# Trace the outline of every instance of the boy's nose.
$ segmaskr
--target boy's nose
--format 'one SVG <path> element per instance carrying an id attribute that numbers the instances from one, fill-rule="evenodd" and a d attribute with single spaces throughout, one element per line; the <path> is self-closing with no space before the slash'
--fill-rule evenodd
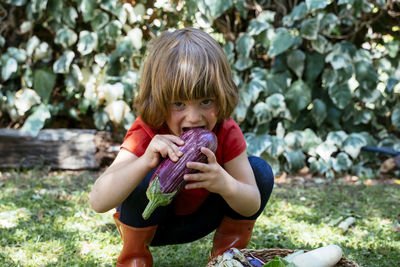
<path id="1" fill-rule="evenodd" d="M 191 123 L 196 123 L 200 121 L 201 121 L 201 113 L 196 109 L 191 109 L 189 110 L 188 111 L 188 112 L 186 116 L 187 121 Z"/>

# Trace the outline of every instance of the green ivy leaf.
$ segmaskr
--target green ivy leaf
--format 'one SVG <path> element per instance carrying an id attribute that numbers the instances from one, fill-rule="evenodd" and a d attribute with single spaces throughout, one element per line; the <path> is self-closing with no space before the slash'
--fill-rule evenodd
<path id="1" fill-rule="evenodd" d="M 24 116 L 27 111 L 31 109 L 31 107 L 35 105 L 40 103 L 40 98 L 38 94 L 33 90 L 31 89 L 26 88 L 19 90 L 15 95 L 15 100 L 14 105 L 17 110 L 19 116 Z"/>
<path id="2" fill-rule="evenodd" d="M 33 88 L 33 72 L 31 67 L 27 67 L 25 70 L 22 79 L 23 77 L 23 87 Z"/>
<path id="3" fill-rule="evenodd" d="M 295 40 L 295 36 L 291 35 L 286 28 L 278 28 L 275 35 L 272 40 L 268 52 L 267 51 L 268 56 L 273 57 L 278 55 L 286 51 L 294 44 Z"/>
<path id="4" fill-rule="evenodd" d="M 40 130 L 44 127 L 45 121 L 51 117 L 51 115 L 47 105 L 43 104 L 40 104 L 36 109 L 25 121 L 21 129 L 24 132 L 28 132 L 31 136 L 35 137 L 39 134 Z"/>
<path id="5" fill-rule="evenodd" d="M 338 3 L 338 5 L 353 5 L 354 4 L 354 0 L 339 0 Z"/>
<path id="6" fill-rule="evenodd" d="M 64 49 L 66 49 L 72 45 L 75 44 L 78 38 L 77 34 L 73 31 L 67 28 L 63 28 L 59 30 L 58 30 L 56 34 L 56 37 L 54 41 L 56 44 L 60 44 Z"/>
<path id="7" fill-rule="evenodd" d="M 313 49 L 321 54 L 324 54 L 332 49 L 332 46 L 330 42 L 323 36 L 318 34 L 316 39 L 311 41 L 311 45 Z"/>
<path id="8" fill-rule="evenodd" d="M 335 171 L 339 173 L 341 173 L 348 170 L 352 167 L 353 163 L 352 161 L 346 153 L 342 152 L 341 152 L 333 159 L 332 164 L 332 166 Z"/>
<path id="9" fill-rule="evenodd" d="M 299 3 L 301 4 L 296 5 L 293 9 L 291 13 L 283 18 L 283 23 L 284 25 L 289 27 L 293 26 L 294 22 L 304 19 L 308 13 L 307 5 L 303 2 Z"/>
<path id="10" fill-rule="evenodd" d="M 104 27 L 109 22 L 110 18 L 108 14 L 107 13 L 100 10 L 95 10 L 94 17 L 93 19 L 90 23 L 94 31 L 98 31 Z"/>
<path id="11" fill-rule="evenodd" d="M 24 6 L 27 2 L 27 0 L 7 0 L 9 1 L 5 1 L 5 2 L 14 6 Z"/>
<path id="12" fill-rule="evenodd" d="M 243 57 L 249 57 L 251 51 L 255 43 L 255 42 L 251 35 L 245 33 L 241 35 L 240 35 L 236 42 L 236 49 L 239 55 Z"/>
<path id="13" fill-rule="evenodd" d="M 62 19 L 66 26 L 68 26 L 75 29 L 76 21 L 78 18 L 78 14 L 75 8 L 71 6 L 64 8 L 62 14 Z"/>
<path id="14" fill-rule="evenodd" d="M 315 156 L 316 155 L 315 150 L 318 145 L 322 142 L 320 138 L 317 136 L 313 130 L 307 128 L 303 131 L 301 133 L 303 137 L 302 140 L 303 142 L 302 147 L 305 152 L 313 156 Z"/>
<path id="15" fill-rule="evenodd" d="M 267 78 L 267 74 L 268 74 L 267 70 L 259 67 L 253 67 L 250 74 L 250 79 L 251 77 L 252 81 L 257 82 L 257 86 L 258 84 L 262 89 L 266 90 L 267 84 L 266 80 Z M 258 99 L 258 94 L 257 97 Z"/>
<path id="16" fill-rule="evenodd" d="M 321 73 L 324 68 L 324 56 L 318 53 L 312 52 L 314 53 L 311 53 L 307 54 L 306 59 L 305 78 L 308 84 L 316 80 Z"/>
<path id="17" fill-rule="evenodd" d="M 279 138 L 276 136 L 272 136 L 272 140 L 271 145 L 264 151 L 267 152 L 271 157 L 276 158 L 277 158 L 285 152 L 286 144 L 284 139 L 283 138 Z"/>
<path id="18" fill-rule="evenodd" d="M 311 18 L 303 21 L 301 25 L 300 32 L 301 37 L 308 40 L 316 40 L 318 36 L 319 24 L 319 19 L 317 18 Z"/>
<path id="19" fill-rule="evenodd" d="M 3 81 L 7 81 L 13 74 L 17 72 L 18 68 L 18 63 L 16 59 L 12 57 L 4 56 L 4 54 L 1 58 L 2 64 L 2 77 Z"/>
<path id="20" fill-rule="evenodd" d="M 126 131 L 128 131 L 131 127 L 135 119 L 135 115 L 131 112 L 126 112 L 124 115 L 123 122 L 123 126 Z"/>
<path id="21" fill-rule="evenodd" d="M 70 50 L 66 50 L 63 54 L 53 65 L 53 69 L 54 73 L 58 73 L 63 74 L 69 73 L 69 69 L 72 62 L 75 56 L 75 54 L 74 52 Z"/>
<path id="22" fill-rule="evenodd" d="M 357 158 L 363 146 L 367 145 L 367 142 L 362 134 L 356 133 L 351 133 L 345 140 L 343 144 L 343 150 L 353 158 L 353 159 Z"/>
<path id="23" fill-rule="evenodd" d="M 328 88 L 332 87 L 337 83 L 338 77 L 337 73 L 333 70 L 329 68 L 325 68 L 323 72 L 322 79 L 322 86 L 326 88 Z"/>
<path id="24" fill-rule="evenodd" d="M 304 69 L 306 55 L 300 50 L 293 50 L 288 53 L 287 60 L 287 64 L 291 70 L 293 70 L 298 78 L 301 79 Z"/>
<path id="25" fill-rule="evenodd" d="M 329 142 L 324 142 L 319 145 L 318 145 L 316 149 L 316 153 L 325 161 L 329 161 L 331 157 L 331 155 L 337 151 L 337 147 L 333 144 Z"/>
<path id="26" fill-rule="evenodd" d="M 59 15 L 62 14 L 64 8 L 65 8 L 63 0 L 50 0 L 48 3 L 47 9 L 49 13 L 58 23 L 61 23 L 62 19 L 62 16 Z"/>
<path id="27" fill-rule="evenodd" d="M 48 0 L 31 0 L 29 3 L 31 10 L 32 13 L 41 13 L 46 9 Z"/>
<path id="28" fill-rule="evenodd" d="M 333 131 L 328 133 L 326 140 L 326 142 L 333 144 L 339 148 L 342 148 L 343 142 L 347 139 L 348 135 L 347 133 L 342 130 L 338 130 L 340 131 Z"/>
<path id="29" fill-rule="evenodd" d="M 347 83 L 345 84 L 336 84 L 329 88 L 328 92 L 330 97 L 334 103 L 338 108 L 343 109 L 351 102 L 353 96 L 349 88 Z"/>
<path id="30" fill-rule="evenodd" d="M 327 55 L 326 60 L 326 62 L 329 62 L 335 70 L 341 69 L 345 69 L 352 65 L 352 63 L 351 59 L 349 55 L 340 51 L 334 51 Z"/>
<path id="31" fill-rule="evenodd" d="M 233 2 L 230 0 L 222 0 L 218 1 L 208 0 L 199 0 L 198 3 L 198 7 L 201 13 L 207 16 L 212 21 L 217 18 L 225 12 L 225 11 L 233 6 Z"/>
<path id="32" fill-rule="evenodd" d="M 92 53 L 97 47 L 98 40 L 97 33 L 84 30 L 85 31 L 81 31 L 79 35 L 79 41 L 77 45 L 77 49 L 81 54 L 82 55 L 86 55 Z"/>
<path id="33" fill-rule="evenodd" d="M 284 155 L 288 165 L 289 170 L 292 172 L 296 172 L 301 169 L 305 166 L 305 156 L 301 149 L 297 149 L 299 150 L 290 150 L 285 152 Z"/>
<path id="34" fill-rule="evenodd" d="M 284 138 L 286 144 L 288 148 L 293 149 L 300 149 L 302 146 L 303 141 L 302 138 L 303 138 L 302 134 L 298 131 L 294 131 L 286 134 L 286 135 Z"/>
<path id="35" fill-rule="evenodd" d="M 287 86 L 287 78 L 288 78 L 285 73 L 278 73 L 276 74 L 268 73 L 265 79 L 266 79 L 266 82 L 267 86 L 265 91 L 266 93 L 266 95 L 271 95 L 275 93 L 282 93 L 286 90 Z"/>
<path id="36" fill-rule="evenodd" d="M 260 21 L 257 19 L 252 19 L 250 22 L 249 26 L 247 28 L 247 32 L 250 36 L 257 35 L 266 30 L 272 27 L 269 23 Z"/>
<path id="37" fill-rule="evenodd" d="M 245 133 L 244 135 L 247 145 L 247 153 L 250 155 L 255 156 L 259 156 L 271 145 L 272 141 L 272 136 L 271 136 L 267 134 L 259 135 L 254 134 L 256 133 Z"/>
<path id="38" fill-rule="evenodd" d="M 322 9 L 327 8 L 325 7 L 331 3 L 331 0 L 307 0 L 305 1 L 307 6 L 310 11 L 313 11 L 318 9 Z"/>
<path id="39" fill-rule="evenodd" d="M 369 124 L 374 116 L 373 112 L 370 110 L 359 110 L 361 111 L 356 111 L 353 116 L 355 116 L 354 117 L 353 121 L 354 125 L 365 124 Z"/>
<path id="40" fill-rule="evenodd" d="M 268 109 L 272 115 L 273 118 L 278 117 L 283 113 L 285 112 L 286 108 L 285 99 L 283 95 L 278 93 L 275 93 L 267 98 L 265 101 L 266 104 Z"/>
<path id="41" fill-rule="evenodd" d="M 141 49 L 142 45 L 143 32 L 142 31 L 140 28 L 137 27 L 130 30 L 127 35 L 129 39 L 132 43 L 135 49 L 136 48 L 137 50 Z"/>
<path id="42" fill-rule="evenodd" d="M 234 3 L 236 10 L 238 10 L 240 14 L 241 17 L 245 19 L 247 19 L 247 15 L 248 11 L 246 8 L 246 0 L 235 0 Z"/>
<path id="43" fill-rule="evenodd" d="M 246 57 L 240 56 L 239 57 L 234 66 L 235 66 L 236 69 L 240 71 L 243 71 L 249 68 L 253 65 L 253 62 L 250 57 Z"/>
<path id="44" fill-rule="evenodd" d="M 44 68 L 42 69 L 38 69 L 34 71 L 33 80 L 33 88 L 38 94 L 41 98 L 42 103 L 47 104 L 54 87 L 56 80 L 56 76 L 50 69 Z"/>
<path id="45" fill-rule="evenodd" d="M 121 35 L 122 26 L 121 22 L 117 20 L 114 20 L 112 21 L 106 25 L 105 29 L 106 35 L 107 33 L 107 38 L 113 40 L 117 38 L 117 37 Z"/>
<path id="46" fill-rule="evenodd" d="M 104 110 L 100 109 L 101 110 L 97 110 L 93 115 L 94 122 L 97 129 L 102 130 L 104 130 L 107 124 L 110 120 L 107 114 Z"/>
<path id="47" fill-rule="evenodd" d="M 132 6 L 130 5 L 125 5 L 123 6 L 127 12 L 128 18 L 129 23 L 132 24 L 138 22 L 142 22 L 144 17 L 146 13 L 146 9 L 144 5 L 141 3 L 136 3 L 136 4 L 132 9 Z M 190 4 L 191 8 L 188 7 L 188 9 L 192 9 L 189 11 L 196 10 L 197 8 L 196 4 L 194 1 L 190 3 L 186 2 L 186 5 L 189 6 Z"/>
<path id="48" fill-rule="evenodd" d="M 325 16 L 321 19 L 320 26 L 320 30 L 322 30 L 322 33 L 326 35 L 330 35 L 335 28 L 339 21 L 338 17 L 334 14 L 332 13 L 328 13 L 324 15 Z"/>
<path id="49" fill-rule="evenodd" d="M 396 108 L 392 111 L 391 119 L 392 125 L 396 127 L 398 131 L 399 129 L 400 131 L 400 108 L 398 107 Z"/>
<path id="50" fill-rule="evenodd" d="M 40 41 L 38 37 L 34 35 L 28 41 L 26 45 L 26 53 L 28 57 L 32 57 L 35 50 L 39 45 L 40 43 Z"/>
<path id="51" fill-rule="evenodd" d="M 327 161 L 325 161 L 321 158 L 317 160 L 315 157 L 309 157 L 308 160 L 310 168 L 310 172 L 313 173 L 325 174 L 327 171 L 331 169 L 331 160 Z"/>
<path id="52" fill-rule="evenodd" d="M 258 20 L 263 22 L 267 22 L 272 23 L 276 20 L 275 19 L 276 12 L 275 12 L 268 10 L 263 10 L 262 12 L 258 14 L 257 19 Z"/>
<path id="53" fill-rule="evenodd" d="M 258 124 L 262 124 L 270 121 L 271 120 L 271 116 L 269 112 L 269 108 L 267 104 L 263 102 L 259 102 L 254 106 L 253 111 L 255 113 L 257 121 Z"/>
<path id="54" fill-rule="evenodd" d="M 97 5 L 97 1 L 93 0 L 79 0 L 78 9 L 82 14 L 82 17 L 84 22 L 88 22 L 92 20 L 94 16 L 94 10 L 96 9 Z"/>
<path id="55" fill-rule="evenodd" d="M 301 80 L 297 80 L 299 81 L 294 82 L 291 86 L 286 94 L 285 100 L 290 111 L 293 116 L 296 117 L 299 115 L 300 111 L 307 107 L 311 102 L 311 89 Z"/>
<path id="56" fill-rule="evenodd" d="M 251 94 L 252 98 L 252 102 L 256 102 L 259 96 L 259 93 L 263 91 L 264 90 L 266 85 L 264 81 L 256 79 L 252 79 L 247 85 L 247 89 L 250 94 Z"/>
<path id="57" fill-rule="evenodd" d="M 313 100 L 313 107 L 311 110 L 311 115 L 313 119 L 317 126 L 321 126 L 324 120 L 326 119 L 327 115 L 327 109 L 326 105 L 322 100 L 317 98 Z"/>
<path id="58" fill-rule="evenodd" d="M 26 51 L 24 49 L 20 49 L 15 47 L 9 47 L 7 50 L 7 54 L 12 57 L 16 59 L 18 63 L 24 63 L 26 61 L 27 57 Z"/>

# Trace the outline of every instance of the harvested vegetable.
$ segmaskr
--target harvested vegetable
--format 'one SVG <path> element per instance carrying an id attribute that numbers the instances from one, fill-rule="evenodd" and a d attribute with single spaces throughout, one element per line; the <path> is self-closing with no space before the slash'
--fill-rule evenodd
<path id="1" fill-rule="evenodd" d="M 342 250 L 339 246 L 335 245 L 329 245 L 327 246 L 321 247 L 299 255 L 293 257 L 292 262 L 298 267 L 331 267 L 335 265 L 339 262 L 342 256 Z"/>
<path id="2" fill-rule="evenodd" d="M 207 163 L 207 157 L 200 151 L 201 147 L 206 147 L 215 153 L 217 146 L 217 137 L 213 132 L 200 128 L 193 128 L 183 133 L 180 138 L 185 142 L 183 146 L 180 149 L 183 154 L 177 162 L 174 162 L 168 158 L 163 161 L 156 169 L 150 181 L 146 194 L 149 201 L 142 215 L 143 219 L 147 219 L 158 206 L 165 206 L 169 204 L 177 193 L 181 190 L 186 183 L 183 178 L 185 174 L 194 173 L 198 171 L 186 167 L 187 161 Z"/>

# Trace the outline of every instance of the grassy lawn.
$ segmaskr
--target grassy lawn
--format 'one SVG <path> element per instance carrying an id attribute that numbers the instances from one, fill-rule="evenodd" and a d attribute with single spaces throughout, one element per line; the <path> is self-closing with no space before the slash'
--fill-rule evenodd
<path id="1" fill-rule="evenodd" d="M 25 172 L 9 171 L 0 173 L 0 266 L 113 266 L 121 248 L 121 241 L 112 219 L 112 212 L 101 214 L 93 213 L 88 204 L 88 194 L 97 174 L 88 172 L 54 172 L 46 170 L 31 170 Z M 400 186 L 395 184 L 381 184 L 367 185 L 354 183 L 350 184 L 336 181 L 327 183 L 291 183 L 277 184 L 267 208 L 256 224 L 253 237 L 249 247 L 257 249 L 274 247 L 287 248 L 313 248 L 332 243 L 337 244 L 343 248 L 345 256 L 357 262 L 361 266 L 398 266 L 400 262 Z M 152 248 L 155 266 L 205 266 L 211 244 L 212 234 L 200 240 L 187 244 Z M 355 222 L 344 234 L 337 226 L 339 218 L 355 217 Z"/>

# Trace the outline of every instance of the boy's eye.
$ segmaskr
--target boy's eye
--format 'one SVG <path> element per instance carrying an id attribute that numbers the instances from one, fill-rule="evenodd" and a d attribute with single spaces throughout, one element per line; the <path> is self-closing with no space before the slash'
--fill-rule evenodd
<path id="1" fill-rule="evenodd" d="M 211 99 L 206 99 L 202 101 L 201 104 L 204 105 L 209 105 L 213 103 L 213 100 Z"/>
<path id="2" fill-rule="evenodd" d="M 176 108 L 180 108 L 184 107 L 184 103 L 180 102 L 175 102 L 171 105 L 174 105 L 172 106 Z"/>

